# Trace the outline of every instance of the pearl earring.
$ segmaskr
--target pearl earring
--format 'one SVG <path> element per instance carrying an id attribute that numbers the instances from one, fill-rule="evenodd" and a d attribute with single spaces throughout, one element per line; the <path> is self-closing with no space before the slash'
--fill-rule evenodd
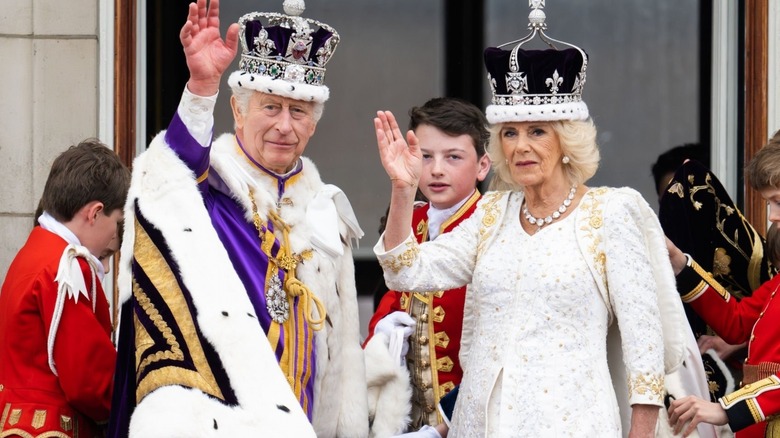
<path id="1" fill-rule="evenodd" d="M 570 160 L 571 159 L 567 156 L 563 156 L 562 161 L 563 164 L 569 164 Z"/>
<path id="2" fill-rule="evenodd" d="M 505 164 L 507 164 L 508 166 L 509 162 L 508 159 L 505 159 Z"/>

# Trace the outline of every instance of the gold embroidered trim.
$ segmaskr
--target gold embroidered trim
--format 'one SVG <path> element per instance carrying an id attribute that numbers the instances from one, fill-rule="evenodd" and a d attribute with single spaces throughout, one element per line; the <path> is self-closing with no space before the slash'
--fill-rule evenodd
<path id="1" fill-rule="evenodd" d="M 380 265 L 386 270 L 391 270 L 395 275 L 403 269 L 410 267 L 417 258 L 419 254 L 419 247 L 416 241 L 406 242 L 407 249 L 404 252 L 397 256 L 388 256 L 387 259 L 380 261 Z"/>
<path id="2" fill-rule="evenodd" d="M 628 385 L 629 395 L 634 394 L 638 394 L 646 396 L 651 396 L 656 401 L 661 401 L 664 390 L 664 380 L 663 376 L 651 374 L 644 374 L 628 379 Z"/>
<path id="3" fill-rule="evenodd" d="M 483 223 L 479 230 L 479 241 L 477 249 L 478 254 L 483 252 L 484 246 L 487 242 L 489 237 L 492 232 L 491 227 L 496 224 L 499 213 L 499 208 L 497 204 L 507 192 L 489 192 L 483 198 L 487 200 L 479 207 L 484 211 L 481 223 Z"/>
<path id="4" fill-rule="evenodd" d="M 682 296 L 681 295 L 681 300 L 686 303 L 692 302 L 700 296 L 707 289 L 708 285 L 707 281 L 701 280 L 690 292 Z"/>
<path id="5" fill-rule="evenodd" d="M 152 323 L 154 328 L 165 341 L 164 345 L 156 344 L 144 325 L 134 316 L 137 372 L 135 377 L 144 376 L 137 381 L 136 398 L 138 403 L 152 391 L 165 386 L 178 385 L 199 390 L 221 400 L 225 399 L 212 372 L 195 329 L 195 322 L 174 274 L 157 247 L 136 218 L 134 252 L 135 260 L 161 295 L 173 318 L 169 321 L 165 321 L 144 291 L 134 279 L 133 284 L 133 294 L 139 305 Z M 185 344 L 195 370 L 179 366 L 174 362 L 184 360 L 184 355 L 180 342 Z M 145 368 L 152 364 L 164 359 L 173 361 L 174 363 L 150 371 L 143 375 Z M 183 337 L 177 339 L 168 324 L 176 324 Z M 141 359 L 146 351 L 153 346 L 159 347 L 160 351 Z"/>
<path id="6" fill-rule="evenodd" d="M 61 415 L 60 418 L 60 426 L 62 430 L 66 432 L 70 432 L 73 428 L 73 422 L 71 416 Z"/>
<path id="7" fill-rule="evenodd" d="M 450 341 L 450 339 L 446 332 L 442 331 L 441 332 L 437 332 L 434 336 L 434 340 L 435 346 L 443 348 L 447 347 Z"/>
<path id="8" fill-rule="evenodd" d="M 731 296 L 727 290 L 722 286 L 712 277 L 710 273 L 703 269 L 699 264 L 692 260 L 691 266 L 698 275 L 705 281 L 727 302 L 729 301 Z"/>
<path id="9" fill-rule="evenodd" d="M 415 233 L 418 236 L 423 236 L 427 231 L 427 221 L 423 219 L 418 223 L 416 228 Z"/>
<path id="10" fill-rule="evenodd" d="M 455 388 L 455 386 L 453 382 L 447 382 L 439 386 L 439 394 L 442 396 L 449 392 Z"/>
<path id="11" fill-rule="evenodd" d="M 755 398 L 762 393 L 768 390 L 775 390 L 780 388 L 780 378 L 774 375 L 773 375 L 754 383 L 747 384 L 736 391 L 726 395 L 720 399 L 723 406 L 727 409 L 736 403 L 745 400 Z"/>
<path id="12" fill-rule="evenodd" d="M 450 357 L 446 356 L 441 358 L 437 359 L 437 369 L 438 371 L 447 372 L 451 372 L 454 367 L 454 363 Z"/>
<path id="13" fill-rule="evenodd" d="M 10 403 L 6 403 L 3 410 L 2 416 L 0 416 L 0 431 L 5 425 L 6 419 L 7 419 L 11 404 Z"/>
<path id="14" fill-rule="evenodd" d="M 582 234 L 590 244 L 586 250 L 593 256 L 594 266 L 602 281 L 607 291 L 609 290 L 606 272 L 606 255 L 601 247 L 602 245 L 601 233 L 596 232 L 603 224 L 603 202 L 599 199 L 607 192 L 607 188 L 590 189 L 583 198 L 580 207 L 589 219 L 587 223 L 580 227 L 583 232 Z"/>
<path id="15" fill-rule="evenodd" d="M 767 418 L 767 425 L 764 437 L 767 438 L 780 438 L 780 417 L 776 415 Z"/>
<path id="16" fill-rule="evenodd" d="M 754 423 L 758 423 L 763 421 L 765 419 L 757 402 L 754 398 L 746 400 L 746 404 L 750 413 L 753 418 Z"/>
<path id="17" fill-rule="evenodd" d="M 479 191 L 475 190 L 466 202 L 452 215 L 446 220 L 442 224 L 439 231 L 441 235 L 451 224 L 460 219 L 471 206 L 479 200 L 481 195 Z"/>
<path id="18" fill-rule="evenodd" d="M 47 410 L 35 410 L 33 416 L 32 420 L 31 425 L 34 429 L 40 429 L 45 423 L 47 415 Z"/>
<path id="19" fill-rule="evenodd" d="M 433 321 L 437 323 L 440 323 L 444 321 L 446 314 L 446 312 L 443 307 L 439 305 L 434 308 L 432 313 L 433 315 Z"/>
<path id="20" fill-rule="evenodd" d="M 12 409 L 10 413 L 10 416 L 8 420 L 8 424 L 11 425 L 16 425 L 21 417 L 22 411 L 21 409 Z"/>

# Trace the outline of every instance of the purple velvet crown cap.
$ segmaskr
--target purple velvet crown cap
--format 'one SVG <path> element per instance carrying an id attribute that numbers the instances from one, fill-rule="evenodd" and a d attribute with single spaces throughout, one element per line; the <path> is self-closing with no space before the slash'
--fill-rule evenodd
<path id="1" fill-rule="evenodd" d="M 239 62 L 239 69 L 230 75 L 228 82 L 232 88 L 247 88 L 264 93 L 275 94 L 294 99 L 322 103 L 329 98 L 329 90 L 324 84 L 325 66 L 333 55 L 340 40 L 339 34 L 330 26 L 315 20 L 298 16 L 303 10 L 303 2 L 296 8 L 288 9 L 285 1 L 285 11 L 292 11 L 294 15 L 266 12 L 254 12 L 246 14 L 239 19 L 239 36 L 242 52 Z"/>
<path id="2" fill-rule="evenodd" d="M 588 59 L 584 51 L 574 48 L 559 50 L 552 49 L 540 50 L 525 50 L 519 47 L 507 50 L 491 46 L 484 51 L 484 59 L 493 95 L 491 104 L 487 109 L 486 114 L 491 123 L 518 121 L 583 120 L 589 117 L 586 104 L 582 101 L 582 93 L 585 81 L 585 73 Z"/>

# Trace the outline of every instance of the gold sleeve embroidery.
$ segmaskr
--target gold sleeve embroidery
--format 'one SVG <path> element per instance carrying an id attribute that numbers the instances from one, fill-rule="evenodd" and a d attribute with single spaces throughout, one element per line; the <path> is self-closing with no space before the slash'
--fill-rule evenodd
<path id="1" fill-rule="evenodd" d="M 407 249 L 404 252 L 397 256 L 388 256 L 388 258 L 379 262 L 383 269 L 392 271 L 396 275 L 401 269 L 410 267 L 418 257 L 419 253 L 419 247 L 416 241 L 406 242 Z"/>
<path id="2" fill-rule="evenodd" d="M 660 402 L 662 399 L 664 388 L 664 381 L 663 376 L 652 374 L 643 374 L 628 378 L 628 386 L 629 396 L 632 394 L 638 394 L 651 397 L 655 400 Z"/>

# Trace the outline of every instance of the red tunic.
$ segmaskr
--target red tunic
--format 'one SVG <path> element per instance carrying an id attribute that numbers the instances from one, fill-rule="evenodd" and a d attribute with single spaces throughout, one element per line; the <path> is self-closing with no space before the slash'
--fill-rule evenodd
<path id="1" fill-rule="evenodd" d="M 425 293 L 419 293 L 388 291 L 383 297 L 369 323 L 368 336 L 364 343 L 364 347 L 372 337 L 376 325 L 382 318 L 396 311 L 406 311 L 417 321 L 415 331 L 409 338 L 410 347 L 407 359 L 413 389 L 411 430 L 418 428 L 425 424 L 435 425 L 442 421 L 436 407 L 442 397 L 460 383 L 463 373 L 459 360 L 459 356 L 466 291 L 466 286 L 455 289 Z M 474 212 L 481 195 L 477 191 L 447 220 L 440 226 L 440 234 L 451 231 Z M 421 243 L 428 240 L 428 217 L 429 203 L 414 210 L 412 225 L 417 241 Z"/>
<path id="2" fill-rule="evenodd" d="M 63 238 L 36 226 L 10 266 L 0 294 L 0 436 L 64 436 L 94 437 L 102 434 L 97 424 L 108 420 L 116 353 L 110 338 L 111 327 L 108 303 L 99 280 L 94 313 L 91 300 L 81 295 L 77 303 L 71 297 L 65 300 L 53 350 L 53 355 L 58 377 L 53 373 L 48 364 L 47 341 L 57 296 L 57 284 L 54 280 L 57 274 L 60 258 L 67 244 Z M 88 288 L 92 283 L 90 268 L 86 261 L 78 259 Z"/>
<path id="3" fill-rule="evenodd" d="M 721 398 L 720 402 L 726 410 L 731 428 L 735 431 L 738 438 L 755 437 L 764 437 L 768 428 L 780 433 L 780 420 L 776 416 L 780 411 L 780 341 L 780 297 L 775 297 L 780 285 L 780 275 L 774 277 L 755 290 L 752 295 L 739 301 L 733 297 L 706 272 L 694 262 L 678 274 L 678 287 L 684 302 L 689 303 L 714 331 L 730 344 L 738 344 L 748 341 L 748 355 L 745 361 L 745 385 L 738 390 Z"/>

